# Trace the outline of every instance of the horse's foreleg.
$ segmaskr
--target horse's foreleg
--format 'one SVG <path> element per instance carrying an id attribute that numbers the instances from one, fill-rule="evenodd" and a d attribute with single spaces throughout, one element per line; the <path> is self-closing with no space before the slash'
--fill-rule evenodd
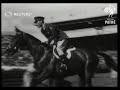
<path id="1" fill-rule="evenodd" d="M 42 83 L 44 80 L 48 78 L 48 76 L 52 73 L 50 71 L 44 70 L 42 70 L 44 71 L 38 74 L 36 75 L 38 76 L 34 76 L 36 77 L 32 80 L 31 85 L 32 87 Z"/>
<path id="2" fill-rule="evenodd" d="M 30 87 L 30 84 L 32 80 L 32 72 L 27 71 L 24 73 L 23 80 L 23 87 Z"/>
<path id="3" fill-rule="evenodd" d="M 36 70 L 33 66 L 35 65 L 32 63 L 28 65 L 27 68 L 27 69 L 23 76 L 23 85 L 21 86 L 26 87 L 30 87 L 30 84 L 33 78 L 32 74 L 37 71 Z"/>

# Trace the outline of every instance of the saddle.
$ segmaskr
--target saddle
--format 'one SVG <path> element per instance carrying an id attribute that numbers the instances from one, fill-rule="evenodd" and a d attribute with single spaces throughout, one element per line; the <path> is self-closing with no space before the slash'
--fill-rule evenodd
<path id="1" fill-rule="evenodd" d="M 69 47 L 71 48 L 67 48 L 64 53 L 66 55 L 67 59 L 70 59 L 71 57 L 71 52 L 77 49 L 75 48 L 77 47 Z M 59 54 L 57 52 L 55 44 L 53 47 L 53 52 L 54 56 L 58 59 L 60 59 Z"/>
<path id="2" fill-rule="evenodd" d="M 60 59 L 61 61 L 60 61 L 60 70 L 57 70 L 58 72 L 60 72 L 60 73 L 67 70 L 67 64 L 69 62 L 69 60 L 71 58 L 71 52 L 77 49 L 75 47 L 70 47 L 70 48 L 68 48 L 64 51 L 64 55 L 63 55 L 64 57 L 62 57 L 62 61 L 57 52 L 57 53 L 56 46 L 53 46 L 53 54 L 54 54 L 54 56 L 58 59 Z M 67 58 L 65 59 L 65 58 Z M 67 60 L 66 60 L 67 59 Z"/>

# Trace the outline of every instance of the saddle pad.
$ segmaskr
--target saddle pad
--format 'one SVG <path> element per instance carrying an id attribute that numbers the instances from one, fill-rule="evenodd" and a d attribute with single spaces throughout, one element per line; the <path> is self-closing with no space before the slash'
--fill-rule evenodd
<path id="1" fill-rule="evenodd" d="M 66 54 L 67 52 L 67 56 L 66 56 L 69 60 L 71 57 L 71 52 L 77 49 L 74 47 L 72 48 L 67 49 Z M 56 46 L 53 46 L 53 53 L 58 60 L 59 58 L 60 57 L 56 54 L 55 50 Z"/>
<path id="2" fill-rule="evenodd" d="M 66 53 L 67 51 L 67 58 L 70 59 L 71 57 L 71 52 L 77 49 L 75 47 L 67 49 Z"/>

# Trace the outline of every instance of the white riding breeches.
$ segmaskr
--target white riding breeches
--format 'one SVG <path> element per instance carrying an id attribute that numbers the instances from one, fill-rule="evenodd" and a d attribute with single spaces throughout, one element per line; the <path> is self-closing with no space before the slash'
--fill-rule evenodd
<path id="1" fill-rule="evenodd" d="M 63 49 L 65 47 L 62 47 L 62 43 L 63 44 L 65 40 L 60 40 L 62 41 L 58 41 L 57 44 L 57 48 L 56 49 L 59 55 L 60 56 L 64 54 Z"/>

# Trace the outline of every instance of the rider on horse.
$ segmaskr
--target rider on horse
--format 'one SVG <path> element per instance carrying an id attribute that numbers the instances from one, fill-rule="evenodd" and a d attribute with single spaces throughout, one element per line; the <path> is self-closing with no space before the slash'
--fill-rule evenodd
<path id="1" fill-rule="evenodd" d="M 58 27 L 52 24 L 50 24 L 44 23 L 44 17 L 38 16 L 39 17 L 34 17 L 35 21 L 34 24 L 39 28 L 41 28 L 41 31 L 46 38 L 48 38 L 48 41 L 45 43 L 50 44 L 52 43 L 52 45 L 56 45 L 56 49 L 58 54 L 59 54 L 59 57 L 62 62 L 61 70 L 62 69 L 66 68 L 66 66 L 64 62 L 66 59 L 67 61 L 67 58 L 65 54 L 64 53 L 65 48 L 67 43 L 67 38 L 69 38 L 66 34 L 66 33 L 59 29 L 58 28 Z"/>

